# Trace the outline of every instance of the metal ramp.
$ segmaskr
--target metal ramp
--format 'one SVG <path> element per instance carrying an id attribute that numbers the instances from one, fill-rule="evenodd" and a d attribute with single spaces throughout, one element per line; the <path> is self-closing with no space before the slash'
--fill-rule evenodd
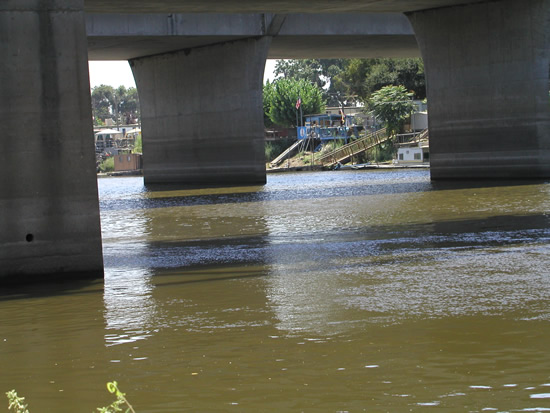
<path id="1" fill-rule="evenodd" d="M 270 163 L 271 167 L 275 167 L 277 166 L 289 156 L 299 145 L 303 143 L 302 140 L 298 140 L 294 143 L 277 157 L 273 160 Z"/>
<path id="2" fill-rule="evenodd" d="M 351 157 L 358 154 L 374 148 L 378 145 L 391 139 L 392 137 L 386 136 L 386 129 L 384 128 L 341 147 L 329 153 L 323 155 L 317 159 L 317 162 L 326 167 L 330 167 Z"/>

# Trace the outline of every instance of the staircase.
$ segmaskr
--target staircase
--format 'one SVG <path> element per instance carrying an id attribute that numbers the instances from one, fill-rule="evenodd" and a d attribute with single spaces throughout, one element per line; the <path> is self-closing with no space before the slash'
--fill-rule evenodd
<path id="1" fill-rule="evenodd" d="M 429 139 L 429 129 L 424 129 L 416 139 L 417 141 L 421 141 L 424 140 Z"/>
<path id="2" fill-rule="evenodd" d="M 326 167 L 330 167 L 351 157 L 358 154 L 374 148 L 378 145 L 391 139 L 391 137 L 386 136 L 386 129 L 384 128 L 341 147 L 316 159 L 320 164 Z"/>

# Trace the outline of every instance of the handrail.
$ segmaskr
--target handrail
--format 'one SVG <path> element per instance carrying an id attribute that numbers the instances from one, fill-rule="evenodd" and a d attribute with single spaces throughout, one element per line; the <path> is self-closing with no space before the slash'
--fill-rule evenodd
<path id="1" fill-rule="evenodd" d="M 429 137 L 429 129 L 427 128 L 428 129 L 424 129 L 419 135 L 417 139 L 418 141 L 423 140 Z"/>
<path id="2" fill-rule="evenodd" d="M 324 166 L 331 166 L 352 156 L 372 148 L 392 138 L 386 136 L 386 128 L 379 130 L 364 137 L 354 141 L 316 159 Z"/>
<path id="3" fill-rule="evenodd" d="M 303 143 L 299 140 L 298 140 L 289 147 L 273 160 L 270 163 L 272 167 L 279 165 L 282 161 L 286 159 L 290 152 L 296 148 L 300 143 Z"/>

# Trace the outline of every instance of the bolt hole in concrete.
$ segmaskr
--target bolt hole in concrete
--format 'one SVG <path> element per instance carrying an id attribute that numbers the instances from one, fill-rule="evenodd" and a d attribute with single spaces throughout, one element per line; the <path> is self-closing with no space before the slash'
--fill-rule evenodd
<path id="1" fill-rule="evenodd" d="M 34 235 L 29 233 L 28 235 L 27 233 L 25 240 L 26 238 L 26 241 L 30 243 L 31 242 L 34 240 Z"/>

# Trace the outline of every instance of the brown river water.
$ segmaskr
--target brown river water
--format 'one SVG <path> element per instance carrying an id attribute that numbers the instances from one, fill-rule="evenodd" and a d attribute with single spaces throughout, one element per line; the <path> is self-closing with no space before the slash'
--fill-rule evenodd
<path id="1" fill-rule="evenodd" d="M 0 393 L 14 388 L 27 399 L 30 412 L 90 412 L 113 401 L 104 384 L 115 379 L 138 412 L 422 412 L 426 411 L 475 412 L 550 411 L 550 182 L 471 182 L 431 183 L 427 170 L 347 171 L 271 174 L 265 186 L 216 189 L 148 191 L 139 177 L 98 179 L 104 248 L 105 280 L 4 291 L 0 295 Z"/>

